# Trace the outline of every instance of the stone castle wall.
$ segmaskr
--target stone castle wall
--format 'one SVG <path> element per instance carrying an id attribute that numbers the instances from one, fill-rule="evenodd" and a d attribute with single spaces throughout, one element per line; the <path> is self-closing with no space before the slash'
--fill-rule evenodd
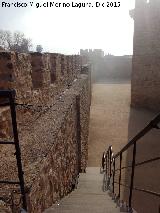
<path id="1" fill-rule="evenodd" d="M 58 94 L 77 77 L 78 74 L 80 74 L 81 60 L 78 55 L 69 56 L 58 54 L 51 53 L 51 54 L 45 53 L 47 54 L 35 53 L 27 54 L 23 54 L 12 52 L 7 52 L 1 51 L 0 54 L 0 89 L 10 89 L 12 88 L 16 90 L 18 100 L 23 102 L 30 103 L 37 103 L 42 104 L 46 101 L 52 101 L 54 97 Z"/>
<path id="2" fill-rule="evenodd" d="M 53 108 L 37 121 L 39 124 L 35 124 L 35 128 L 32 136 L 29 142 L 34 145 L 29 147 L 32 149 L 35 147 L 33 154 L 34 158 L 36 152 L 38 156 L 39 155 L 44 156 L 42 165 L 38 174 L 35 171 L 36 166 L 34 161 L 31 173 L 34 177 L 30 182 L 33 182 L 33 186 L 29 194 L 30 212 L 42 212 L 46 208 L 52 205 L 56 201 L 68 194 L 72 189 L 73 185 L 78 174 L 78 165 L 79 159 L 81 163 L 80 167 L 83 172 L 86 168 L 88 155 L 88 144 L 89 108 L 88 85 L 88 80 L 84 74 L 81 79 L 78 79 L 70 89 L 63 94 L 61 98 Z M 78 119 L 77 110 L 78 106 L 80 110 L 80 137 L 77 141 L 78 131 L 78 124 L 77 126 Z M 38 146 L 43 140 L 42 148 L 42 152 L 38 151 Z M 78 142 L 81 138 L 80 144 L 81 142 L 80 153 L 79 151 Z M 37 156 L 38 160 L 36 164 L 40 163 L 41 159 Z M 77 98 L 75 97 L 80 97 L 80 102 L 77 103 Z M 28 154 L 33 152 L 30 149 Z M 25 156 L 27 165 L 27 160 Z M 46 135 L 48 135 L 46 139 Z"/>
<path id="3" fill-rule="evenodd" d="M 133 107 L 130 111 L 128 130 L 128 137 L 130 141 L 140 130 L 142 130 L 160 109 L 160 24 L 160 1 L 156 0 L 136 0 L 136 5 L 135 9 L 131 11 L 131 15 L 134 19 L 135 23 L 134 38 L 133 61 L 133 65 L 131 83 L 131 106 Z M 160 190 L 159 184 L 160 174 L 158 169 L 160 165 L 159 161 L 155 161 L 144 165 L 136 166 L 134 178 L 134 187 L 154 192 L 159 192 Z M 159 131 L 154 129 L 137 141 L 136 156 L 136 164 L 155 158 L 160 151 L 159 140 Z M 137 211 L 135 212 L 148 213 L 152 212 L 157 213 L 159 212 L 159 198 L 143 191 L 133 190 L 132 206 Z M 126 166 L 132 165 L 133 150 L 133 146 L 127 150 L 127 155 L 126 162 Z M 125 170 L 125 185 L 131 185 L 131 169 L 129 168 Z M 128 202 L 129 190 L 124 186 L 124 201 Z"/>
<path id="4" fill-rule="evenodd" d="M 87 165 L 88 151 L 88 135 L 90 103 L 91 96 L 90 75 L 90 66 L 81 67 L 81 57 L 76 55 L 68 56 L 54 53 L 48 54 L 30 53 L 32 54 L 20 54 L 13 52 L 8 52 L 0 51 L 0 89 L 16 89 L 16 102 L 23 105 L 16 106 L 18 127 L 24 173 L 25 182 L 27 190 L 28 212 L 41 212 L 58 200 L 69 193 L 73 189 L 79 171 L 85 171 Z M 0 174 L 0 180 L 17 180 L 17 174 L 16 163 L 13 148 L 2 144 L 0 154 L 3 160 L 0 162 L 0 166 L 3 170 Z M 11 120 L 8 107 L 0 107 L 0 139 L 12 139 Z M 3 189 L 7 194 L 11 189 L 7 187 Z M 0 99 L 0 103 L 7 103 L 6 99 Z"/>
<path id="5" fill-rule="evenodd" d="M 131 99 L 131 105 L 134 107 L 138 107 L 147 108 L 152 110 L 159 111 L 160 109 L 160 23 L 160 1 L 156 0 L 150 0 L 148 4 L 146 0 L 136 0 L 136 6 L 135 10 L 131 12 L 133 18 L 135 22 L 134 33 L 134 39 L 133 62 L 132 76 Z"/>

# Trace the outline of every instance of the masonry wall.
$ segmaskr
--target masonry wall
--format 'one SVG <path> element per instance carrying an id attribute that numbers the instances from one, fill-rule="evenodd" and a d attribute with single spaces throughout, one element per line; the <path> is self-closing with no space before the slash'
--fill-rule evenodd
<path id="1" fill-rule="evenodd" d="M 19 54 L 12 52 L 1 52 L 0 54 L 0 74 L 1 78 L 0 85 L 1 89 L 15 89 L 17 93 L 15 101 L 21 105 L 16 106 L 18 127 L 25 181 L 27 192 L 27 199 L 29 212 L 41 212 L 50 206 L 55 202 L 73 190 L 79 171 L 85 171 L 87 165 L 88 151 L 88 133 L 91 92 L 90 81 L 90 67 L 81 68 L 81 59 L 78 55 L 70 56 L 55 54 L 41 54 L 37 53 L 27 54 Z M 0 179 L 5 180 L 17 180 L 17 172 L 13 147 L 2 145 L 0 153 L 3 161 L 0 161 L 1 172 Z M 0 107 L 0 138 L 11 140 L 12 138 L 11 122 L 9 114 L 9 108 L 5 107 Z M 11 188 L 7 186 L 2 188 L 6 193 L 8 197 Z M 15 196 L 18 196 L 18 188 L 15 186 Z M 1 98 L 0 103 L 5 103 L 8 101 Z M 0 209 L 4 208 L 5 204 L 1 202 Z"/>
<path id="2" fill-rule="evenodd" d="M 132 15 L 134 19 L 135 24 L 134 29 L 134 39 L 133 62 L 132 76 L 131 99 L 131 106 L 136 107 L 147 108 L 155 111 L 159 111 L 160 107 L 160 24 L 159 26 L 160 20 L 160 1 L 156 0 L 152 0 L 148 3 L 144 0 L 136 0 L 136 7 L 134 11 L 132 11 Z"/>
<path id="3" fill-rule="evenodd" d="M 80 158 L 81 163 L 80 167 L 83 172 L 86 168 L 88 153 L 88 126 L 89 104 L 87 84 L 88 79 L 84 76 L 82 76 L 82 79 L 78 79 L 71 89 L 66 92 L 52 109 L 44 116 L 38 121 L 38 125 L 35 125 L 34 134 L 29 142 L 34 143 L 34 148 L 38 149 L 35 144 L 35 136 L 37 145 L 43 141 L 41 148 L 43 151 L 42 156 L 47 152 L 47 156 L 43 159 L 43 163 L 38 174 L 34 173 L 35 164 L 33 163 L 32 171 L 34 175 L 33 186 L 29 194 L 30 206 L 30 212 L 41 212 L 46 208 L 52 205 L 52 203 L 66 195 L 71 191 L 74 184 L 76 180 L 78 173 L 78 163 Z M 78 120 L 77 114 L 78 112 L 77 107 L 80 107 L 81 145 L 81 154 L 79 151 L 79 145 L 77 139 L 77 124 Z M 79 106 L 77 106 L 76 99 L 78 95 L 80 98 Z M 35 153 L 41 154 L 35 151 L 33 153 L 35 159 Z M 62 103 L 66 103 L 64 107 Z M 32 149 L 28 152 L 32 153 Z M 53 109 L 54 113 L 51 113 Z M 33 149 L 33 146 L 30 147 Z"/>
<path id="4" fill-rule="evenodd" d="M 160 109 L 160 24 L 160 2 L 156 0 L 150 0 L 147 4 L 147 0 L 136 0 L 136 6 L 135 10 L 131 11 L 131 15 L 134 19 L 135 23 L 134 41 L 133 62 L 131 85 L 131 106 L 128 129 L 128 139 L 129 141 L 152 120 Z M 159 169 L 160 165 L 160 161 L 154 161 L 142 165 L 136 166 L 134 177 L 134 187 L 137 188 L 159 193 L 160 189 L 159 183 L 160 175 Z M 137 141 L 136 156 L 136 164 L 152 159 L 159 155 L 160 150 L 159 141 L 159 131 L 153 129 L 139 140 Z M 144 213 L 151 213 L 149 212 L 159 213 L 159 206 L 160 202 L 159 198 L 143 191 L 133 190 L 132 206 L 137 212 Z M 132 165 L 133 149 L 132 145 L 127 151 L 126 165 L 128 166 Z M 127 185 L 131 185 L 131 168 L 127 168 L 125 171 L 125 177 L 123 182 Z M 124 195 L 123 199 L 128 203 L 129 193 L 129 189 L 124 186 Z"/>
<path id="5" fill-rule="evenodd" d="M 16 102 L 19 104 L 23 104 L 34 105 L 34 110 L 27 109 L 28 114 L 31 114 L 31 116 L 25 116 L 26 109 L 21 109 L 18 116 L 24 118 L 20 120 L 28 121 L 28 119 L 32 119 L 32 111 L 36 112 L 37 106 L 39 110 L 41 106 L 50 106 L 59 96 L 66 88 L 70 86 L 74 79 L 80 74 L 81 64 L 81 58 L 77 55 L 72 55 L 68 56 L 55 53 L 45 54 L 36 53 L 26 54 L 21 54 L 14 52 L 9 52 L 1 50 L 0 53 L 0 89 L 16 89 Z M 6 119 L 9 113 L 9 108 L 4 109 L 0 108 L 0 126 L 4 128 L 0 128 L 0 136 L 9 137 L 11 132 L 10 129 L 12 128 L 4 127 L 10 125 L 11 123 L 9 118 Z M 8 102 L 8 100 L 5 100 L 0 97 L 0 103 Z M 23 116 L 20 115 L 23 114 Z"/>

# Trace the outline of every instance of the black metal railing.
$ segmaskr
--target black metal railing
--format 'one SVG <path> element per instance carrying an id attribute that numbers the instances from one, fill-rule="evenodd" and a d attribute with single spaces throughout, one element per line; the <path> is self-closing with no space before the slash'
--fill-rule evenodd
<path id="1" fill-rule="evenodd" d="M 14 145 L 15 147 L 16 152 L 15 153 L 17 166 L 18 172 L 18 177 L 19 181 L 4 180 L 0 180 L 0 184 L 18 185 L 20 186 L 20 190 L 22 202 L 22 208 L 27 211 L 27 206 L 25 189 L 24 176 L 23 178 L 24 173 L 22 167 L 21 157 L 21 153 L 19 143 L 18 133 L 17 126 L 16 116 L 15 101 L 15 91 L 13 90 L 0 90 L 0 98 L 4 99 L 6 103 L 0 105 L 3 106 L 10 106 L 10 110 L 12 123 L 13 135 L 14 141 L 8 141 L 10 142 L 4 141 L 0 141 L 0 145 Z M 3 197 L 0 197 L 1 200 L 3 200 Z"/>
<path id="2" fill-rule="evenodd" d="M 123 211 L 132 212 L 133 212 L 132 205 L 133 190 L 140 191 L 149 194 L 153 195 L 160 198 L 160 194 L 159 192 L 155 192 L 150 190 L 141 188 L 134 186 L 135 170 L 137 166 L 143 165 L 160 160 L 160 156 L 136 163 L 137 143 L 137 141 L 147 134 L 150 130 L 155 129 L 160 129 L 158 125 L 160 122 L 160 113 L 142 130 L 128 143 L 116 154 L 113 154 L 112 146 L 109 146 L 108 150 L 104 152 L 102 156 L 102 160 L 101 171 L 105 172 L 104 173 L 104 177 L 103 188 L 110 191 L 113 198 L 117 203 L 118 205 L 122 207 L 122 206 L 126 209 Z M 128 166 L 123 166 L 122 168 L 122 163 L 124 152 L 128 150 L 128 149 L 133 146 L 132 160 L 132 164 Z M 129 177 L 130 179 L 130 184 L 128 185 L 124 183 L 122 183 L 122 170 L 127 169 L 131 167 L 131 173 Z M 129 191 L 128 200 L 127 204 L 123 205 L 123 201 L 121 201 L 121 187 L 128 187 Z M 115 184 L 119 185 L 118 186 L 118 195 L 115 194 Z M 118 181 L 115 181 L 115 176 L 118 171 L 119 173 Z M 119 163 L 117 163 L 116 159 L 119 159 Z M 117 167 L 118 169 L 115 168 Z"/>

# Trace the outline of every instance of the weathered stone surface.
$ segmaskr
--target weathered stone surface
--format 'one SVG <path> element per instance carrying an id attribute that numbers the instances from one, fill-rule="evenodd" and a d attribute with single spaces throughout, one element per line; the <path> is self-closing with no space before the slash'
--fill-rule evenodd
<path id="1" fill-rule="evenodd" d="M 6 73 L 5 66 L 8 60 L 14 63 L 12 71 L 16 77 L 10 87 L 8 87 L 8 79 L 5 79 L 3 88 L 15 88 L 17 92 L 17 101 L 32 105 L 17 106 L 17 116 L 19 135 L 26 188 L 28 189 L 27 198 L 28 202 L 29 212 L 41 212 L 52 204 L 57 200 L 69 193 L 73 188 L 79 169 L 78 162 L 81 155 L 81 169 L 85 170 L 87 162 L 88 138 L 88 129 L 89 115 L 90 97 L 89 90 L 90 76 L 88 71 L 86 70 L 85 74 L 81 75 L 81 67 L 75 56 L 66 56 L 58 54 L 35 54 L 29 55 L 12 53 L 8 52 L 6 58 L 1 65 L 0 73 Z M 13 147 L 2 145 L 0 152 L 3 161 L 0 161 L 0 167 L 4 169 L 0 175 L 0 179 L 5 180 L 17 180 L 17 170 Z M 8 135 L 12 140 L 12 134 L 11 127 L 8 122 L 9 111 L 6 109 L 0 111 L 0 126 L 2 127 L 0 131 L 0 137 L 5 139 Z M 78 153 L 77 134 L 77 109 L 76 96 L 80 96 L 80 122 L 81 130 L 80 134 L 81 142 L 81 153 Z M 19 83 L 22 74 L 23 84 L 25 80 L 28 82 L 28 87 L 21 88 Z M 29 87 L 30 97 L 22 95 L 21 91 L 26 92 Z M 7 190 L 6 195 L 9 195 L 10 187 L 4 187 L 3 190 Z M 23 67 L 27 69 L 26 74 L 23 75 L 24 72 Z M 24 65 L 20 60 L 22 57 Z M 25 65 L 25 59 L 28 60 Z M 13 188 L 17 191 L 17 187 Z"/>
<path id="2" fill-rule="evenodd" d="M 136 0 L 136 8 L 132 13 L 135 23 L 134 41 L 133 58 L 133 66 L 131 86 L 131 106 L 129 123 L 128 128 L 128 133 L 129 139 L 133 138 L 137 133 L 147 125 L 155 115 L 156 111 L 159 111 L 160 107 L 160 24 L 159 26 L 160 18 L 160 1 L 154 0 L 150 0 L 148 3 L 144 0 Z M 157 192 L 160 190 L 159 183 L 160 176 L 158 168 L 159 168 L 159 161 L 157 161 L 135 167 L 134 183 L 134 187 L 140 188 L 146 190 Z M 136 147 L 136 163 L 144 162 L 147 159 L 152 159 L 157 156 L 160 150 L 159 141 L 159 132 L 152 130 L 139 140 Z M 143 192 L 133 190 L 132 206 L 138 212 L 143 212 L 148 213 L 153 212 L 157 212 L 159 207 L 159 198 Z M 132 165 L 133 148 L 132 146 L 127 152 L 126 165 Z M 127 169 L 125 172 L 125 184 L 130 186 L 131 169 Z M 125 187 L 123 200 L 127 200 L 129 196 L 129 192 Z M 147 111 L 143 109 L 147 107 Z"/>
<path id="3" fill-rule="evenodd" d="M 0 88 L 3 89 L 15 89 L 17 93 L 17 97 L 21 100 L 25 100 L 28 101 L 29 97 L 30 99 L 32 85 L 31 72 L 31 67 L 29 55 L 25 54 L 18 54 L 14 52 L 10 52 L 2 51 L 4 52 L 0 52 L 0 80 L 1 78 L 0 84 Z"/>
<path id="4" fill-rule="evenodd" d="M 152 110 L 159 111 L 160 107 L 160 65 L 160 24 L 159 26 L 160 20 L 160 1 L 152 0 L 148 3 L 146 1 L 138 0 L 136 2 L 136 7 L 133 14 L 134 19 L 135 23 L 134 40 L 133 61 L 132 79 L 131 98 L 131 106 L 138 107 L 147 108 Z"/>
<path id="5" fill-rule="evenodd" d="M 48 207 L 54 202 L 69 193 L 75 180 L 78 170 L 78 155 L 77 150 L 76 121 L 77 112 L 75 98 L 80 93 L 81 131 L 81 169 L 85 170 L 87 161 L 88 145 L 88 138 L 89 106 L 88 89 L 87 91 L 88 78 L 84 75 L 76 81 L 71 88 L 62 94 L 61 98 L 57 101 L 56 105 L 52 108 L 35 123 L 34 126 L 33 132 L 29 131 L 28 133 L 26 147 L 23 149 L 26 150 L 27 146 L 31 143 L 28 153 L 33 161 L 30 166 L 30 173 L 28 176 L 29 183 L 35 183 L 31 189 L 31 193 L 29 195 L 31 212 L 42 212 L 42 210 Z M 28 158 L 25 157 L 25 165 L 29 165 Z M 41 161 L 41 166 L 38 170 L 38 174 L 36 169 Z M 46 196 L 50 198 L 46 200 Z"/>
<path id="6" fill-rule="evenodd" d="M 11 118 L 9 116 L 9 111 L 10 111 L 9 107 L 2 107 L 4 108 L 0 108 L 0 131 L 1 129 L 0 134 L 0 138 L 8 138 L 11 134 L 12 133 L 11 128 Z"/>
<path id="7" fill-rule="evenodd" d="M 31 53 L 31 57 L 32 73 L 32 78 L 33 88 L 37 88 L 46 87 L 44 86 L 49 87 L 50 85 L 50 81 L 51 81 L 50 77 L 49 62 L 49 55 L 47 54 L 35 53 Z"/>
<path id="8" fill-rule="evenodd" d="M 16 89 L 17 95 L 17 100 L 24 103 L 25 102 L 32 104 L 32 103 L 41 104 L 44 102 L 52 101 L 55 96 L 63 91 L 77 76 L 80 72 L 80 65 L 79 67 L 80 60 L 78 61 L 79 56 L 68 56 L 52 53 L 40 54 L 42 53 L 21 54 L 12 52 L 2 51 L 0 53 L 0 79 L 1 77 L 0 86 L 1 89 L 5 89 L 10 88 Z M 75 57 L 75 60 L 71 60 Z"/>
<path id="9" fill-rule="evenodd" d="M 50 54 L 50 60 L 49 64 L 50 68 L 48 69 L 50 69 L 51 83 L 52 84 L 56 83 L 58 78 L 58 75 L 60 72 L 61 67 L 60 66 L 59 56 L 60 55 L 56 54 L 52 53 L 54 54 Z"/>

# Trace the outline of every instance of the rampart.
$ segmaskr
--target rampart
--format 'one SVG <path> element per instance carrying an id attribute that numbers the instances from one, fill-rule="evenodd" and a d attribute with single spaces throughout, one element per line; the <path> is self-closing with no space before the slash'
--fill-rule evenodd
<path id="1" fill-rule="evenodd" d="M 25 181 L 27 193 L 27 199 L 29 212 L 41 212 L 58 200 L 69 193 L 74 188 L 77 177 L 79 171 L 84 172 L 87 164 L 88 146 L 88 133 L 91 90 L 90 83 L 90 66 L 81 67 L 81 57 L 77 55 L 69 56 L 54 53 L 50 54 L 48 53 L 42 54 L 38 53 L 24 54 L 20 54 L 13 52 L 8 52 L 0 51 L 0 89 L 16 89 L 17 117 L 18 127 Z M 1 170 L 0 175 L 0 180 L 17 180 L 17 173 L 15 157 L 13 148 L 6 145 L 2 145 L 0 153 L 2 161 L 0 163 Z M 0 107 L 0 139 L 12 139 L 11 123 L 9 113 L 9 108 L 5 107 Z M 5 196 L 9 196 L 11 189 L 10 187 L 5 187 L 0 189 L 0 193 L 5 193 Z M 0 103 L 4 103 L 7 101 L 1 98 Z M 17 193 L 18 188 L 12 188 Z"/>
<path id="2" fill-rule="evenodd" d="M 131 81 L 131 106 L 128 129 L 128 139 L 130 140 L 151 121 L 155 115 L 160 109 L 160 33 L 160 1 L 156 0 L 136 0 L 135 9 L 130 12 L 131 17 L 133 17 L 135 22 L 134 29 L 134 37 L 133 60 L 133 65 Z M 133 208 L 138 212 L 144 213 L 157 212 L 159 211 L 159 197 L 157 197 L 145 192 L 145 190 L 156 192 L 160 191 L 159 181 L 160 177 L 159 168 L 160 164 L 159 161 L 149 162 L 149 160 L 154 158 L 159 155 L 160 150 L 159 141 L 159 132 L 155 128 L 136 142 L 136 165 L 134 175 L 134 181 L 133 186 L 136 190 L 133 190 L 132 203 Z M 132 165 L 133 155 L 133 146 L 127 150 L 127 156 L 126 165 L 128 166 Z M 125 171 L 125 182 L 126 186 L 131 185 L 131 169 L 127 168 Z M 124 200 L 128 202 L 129 191 L 127 187 L 124 187 Z M 148 162 L 148 163 L 140 164 L 140 162 Z"/>
<path id="3" fill-rule="evenodd" d="M 135 24 L 134 27 L 134 39 L 133 62 L 132 76 L 131 101 L 131 105 L 134 107 L 138 107 L 147 108 L 155 111 L 159 111 L 160 107 L 160 23 L 160 1 L 156 0 L 150 0 L 147 4 L 147 0 L 136 0 L 136 6 L 134 11 L 131 11 L 131 15 L 134 19 Z"/>

